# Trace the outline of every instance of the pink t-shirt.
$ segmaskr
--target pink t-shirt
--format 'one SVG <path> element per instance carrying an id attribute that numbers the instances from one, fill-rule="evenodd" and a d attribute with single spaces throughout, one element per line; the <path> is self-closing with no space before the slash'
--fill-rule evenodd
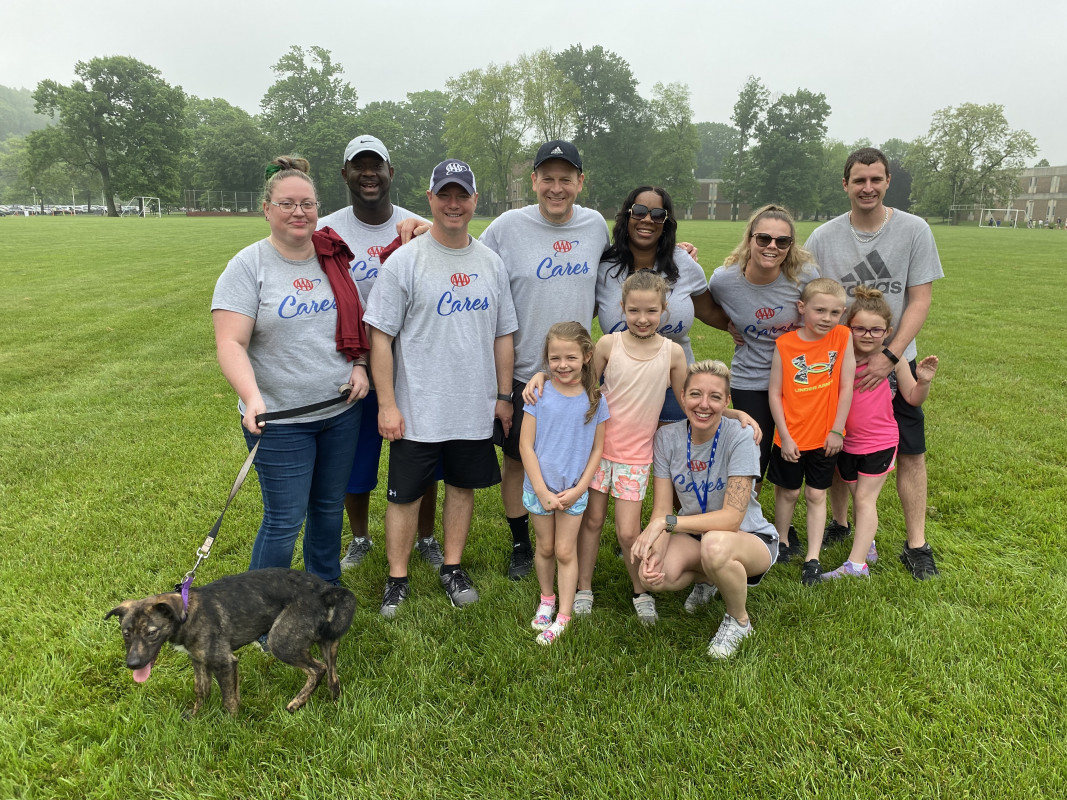
<path id="1" fill-rule="evenodd" d="M 621 463 L 635 465 L 649 465 L 653 459 L 653 441 L 663 403 L 664 387 L 670 384 L 671 351 L 672 341 L 663 337 L 660 349 L 648 359 L 637 359 L 626 350 L 623 339 L 627 332 L 612 333 L 613 342 L 604 376 L 603 394 L 612 415 L 605 423 L 605 436 L 603 458 Z"/>
<path id="2" fill-rule="evenodd" d="M 872 390 L 864 392 L 854 391 L 852 401 L 846 423 L 846 434 L 843 447 L 844 452 L 860 455 L 878 452 L 892 447 L 896 447 L 899 441 L 899 432 L 892 408 L 893 390 L 888 379 L 884 379 Z M 865 363 L 856 366 L 857 380 L 867 368 Z"/>

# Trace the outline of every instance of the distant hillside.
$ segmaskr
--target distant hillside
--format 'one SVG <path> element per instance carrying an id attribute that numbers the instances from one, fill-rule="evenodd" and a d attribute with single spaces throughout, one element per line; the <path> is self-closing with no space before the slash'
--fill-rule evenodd
<path id="1" fill-rule="evenodd" d="M 0 85 L 0 142 L 12 136 L 23 136 L 33 131 L 44 127 L 50 123 L 50 118 L 35 114 L 34 109 L 34 102 L 31 91 L 27 89 L 16 89 Z"/>

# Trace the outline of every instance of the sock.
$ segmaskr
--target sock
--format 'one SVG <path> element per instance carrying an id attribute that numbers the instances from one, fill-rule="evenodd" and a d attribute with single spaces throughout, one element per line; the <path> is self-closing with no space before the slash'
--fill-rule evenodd
<path id="1" fill-rule="evenodd" d="M 512 533 L 513 541 L 513 547 L 521 547 L 531 551 L 532 546 L 529 534 L 529 529 L 528 522 L 529 518 L 528 514 L 524 514 L 518 517 L 508 517 L 507 521 Z"/>
<path id="2" fill-rule="evenodd" d="M 632 599 L 636 600 L 637 599 L 649 593 L 645 592 L 635 593 L 637 592 L 633 593 L 632 594 Z"/>
<path id="3" fill-rule="evenodd" d="M 867 565 L 864 561 L 859 563 L 849 560 L 849 562 L 855 570 L 860 571 Z"/>
<path id="4" fill-rule="evenodd" d="M 457 563 L 458 564 L 443 564 L 440 570 L 440 575 L 448 575 L 453 573 L 459 569 L 461 565 Z"/>
<path id="5" fill-rule="evenodd" d="M 556 606 L 556 594 L 548 595 L 540 594 L 540 604 L 548 605 L 554 607 Z"/>
<path id="6" fill-rule="evenodd" d="M 565 627 L 569 622 L 571 618 L 570 616 L 561 614 L 556 614 L 556 622 Z"/>
<path id="7" fill-rule="evenodd" d="M 395 577 L 390 575 L 388 578 L 389 583 L 406 585 L 409 581 L 408 576 L 400 577 Z"/>

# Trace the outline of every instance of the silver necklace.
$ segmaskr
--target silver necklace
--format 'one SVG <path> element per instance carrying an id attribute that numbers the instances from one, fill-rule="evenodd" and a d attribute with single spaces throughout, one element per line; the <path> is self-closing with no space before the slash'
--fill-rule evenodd
<path id="1" fill-rule="evenodd" d="M 885 206 L 884 218 L 880 227 L 874 233 L 858 231 L 852 224 L 852 212 L 850 211 L 848 215 L 849 224 L 853 235 L 858 242 L 866 244 L 871 242 L 881 234 L 885 227 L 888 221 L 889 212 L 889 208 Z"/>

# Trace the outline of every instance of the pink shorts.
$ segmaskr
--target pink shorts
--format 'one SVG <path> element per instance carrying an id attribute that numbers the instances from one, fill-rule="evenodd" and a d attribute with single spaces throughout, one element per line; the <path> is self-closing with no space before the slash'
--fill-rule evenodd
<path id="1" fill-rule="evenodd" d="M 651 464 L 637 465 L 624 464 L 606 459 L 601 459 L 600 465 L 593 477 L 589 488 L 622 500 L 642 501 L 647 489 Z"/>

